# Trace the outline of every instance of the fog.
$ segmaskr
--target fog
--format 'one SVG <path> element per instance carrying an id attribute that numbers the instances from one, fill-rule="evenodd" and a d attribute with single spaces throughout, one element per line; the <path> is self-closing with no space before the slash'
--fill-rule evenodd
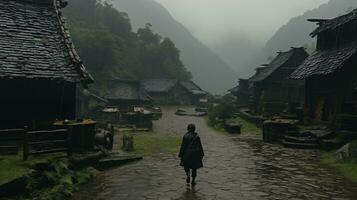
<path id="1" fill-rule="evenodd" d="M 327 2 L 327 0 L 156 0 L 168 9 L 171 14 L 180 22 L 186 26 L 190 30 L 192 34 L 205 43 L 211 46 L 222 42 L 222 38 L 238 38 L 254 42 L 258 45 L 262 45 L 274 34 L 277 29 L 288 22 L 292 17 L 303 14 L 306 11 L 317 7 L 322 4 Z"/>

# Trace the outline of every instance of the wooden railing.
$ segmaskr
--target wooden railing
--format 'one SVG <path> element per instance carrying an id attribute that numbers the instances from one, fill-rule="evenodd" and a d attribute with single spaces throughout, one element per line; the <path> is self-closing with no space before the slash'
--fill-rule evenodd
<path id="1" fill-rule="evenodd" d="M 30 155 L 35 155 L 55 153 L 62 152 L 67 152 L 68 155 L 71 155 L 72 151 L 71 144 L 72 143 L 71 136 L 71 132 L 66 129 L 57 129 L 59 130 L 39 131 L 29 131 L 25 132 L 24 138 L 23 151 L 23 160 L 27 160 Z"/>
<path id="2" fill-rule="evenodd" d="M 2 129 L 4 130 L 0 130 L 0 155 L 10 155 L 17 154 L 23 142 L 24 135 L 25 131 L 24 129 Z"/>

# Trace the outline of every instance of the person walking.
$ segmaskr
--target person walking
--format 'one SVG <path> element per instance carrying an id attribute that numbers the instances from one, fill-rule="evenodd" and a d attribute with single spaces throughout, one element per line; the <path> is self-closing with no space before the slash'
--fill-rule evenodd
<path id="1" fill-rule="evenodd" d="M 194 124 L 189 124 L 187 128 L 187 132 L 183 137 L 179 154 L 179 158 L 181 159 L 180 165 L 183 166 L 187 176 L 186 181 L 187 184 L 189 184 L 191 180 L 190 179 L 190 174 L 192 177 L 192 183 L 191 181 L 192 186 L 196 185 L 197 169 L 202 168 L 203 164 L 202 160 L 204 156 L 204 153 L 200 138 L 196 132 L 195 133 L 196 128 Z"/>

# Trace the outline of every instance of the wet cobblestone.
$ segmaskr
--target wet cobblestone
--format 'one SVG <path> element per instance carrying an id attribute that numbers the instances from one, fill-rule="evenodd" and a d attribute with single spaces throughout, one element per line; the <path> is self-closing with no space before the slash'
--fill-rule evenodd
<path id="1" fill-rule="evenodd" d="M 216 199 L 223 200 L 242 199 L 253 200 L 266 199 L 270 200 L 287 199 L 293 200 L 306 199 L 333 199 L 337 200 L 350 199 L 357 199 L 357 186 L 348 181 L 340 175 L 329 169 L 321 167 L 319 163 L 319 151 L 287 149 L 277 145 L 265 144 L 257 137 L 247 135 L 243 136 L 233 137 L 218 133 L 207 127 L 203 118 L 174 116 L 174 108 L 165 109 L 164 118 L 155 123 L 155 130 L 167 134 L 184 134 L 187 123 L 195 123 L 202 140 L 206 155 L 204 161 L 205 167 L 198 172 L 198 185 L 194 188 L 186 187 L 184 172 L 180 166 L 176 155 L 161 154 L 151 158 L 146 158 L 142 161 L 104 172 L 91 184 L 74 196 L 78 200 L 105 199 L 148 200 L 152 199 L 159 200 L 207 200 Z"/>

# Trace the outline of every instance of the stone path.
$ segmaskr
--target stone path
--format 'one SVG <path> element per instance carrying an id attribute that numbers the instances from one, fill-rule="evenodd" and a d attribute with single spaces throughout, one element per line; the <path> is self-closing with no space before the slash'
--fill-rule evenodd
<path id="1" fill-rule="evenodd" d="M 357 185 L 352 184 L 339 175 L 319 165 L 319 152 L 315 151 L 297 150 L 288 149 L 275 145 L 263 144 L 259 138 L 248 136 L 231 137 L 214 131 L 206 126 L 202 118 L 174 116 L 174 109 L 165 109 L 165 114 L 163 119 L 155 123 L 155 130 L 168 134 L 181 134 L 185 132 L 185 126 L 189 123 L 195 123 L 201 136 L 206 155 L 204 161 L 205 167 L 199 171 L 198 185 L 194 188 L 186 187 L 184 171 L 178 166 L 179 162 L 175 155 L 162 154 L 136 163 L 104 172 L 91 184 L 86 187 L 83 191 L 76 194 L 75 199 L 80 200 L 89 200 L 93 199 L 100 200 L 120 199 L 131 200 L 148 200 L 152 199 L 159 200 L 173 199 L 182 200 L 209 200 L 214 199 L 225 200 L 240 199 L 245 200 L 274 199 L 289 199 L 293 200 L 304 199 L 333 199 L 337 200 L 348 199 L 357 199 Z"/>

